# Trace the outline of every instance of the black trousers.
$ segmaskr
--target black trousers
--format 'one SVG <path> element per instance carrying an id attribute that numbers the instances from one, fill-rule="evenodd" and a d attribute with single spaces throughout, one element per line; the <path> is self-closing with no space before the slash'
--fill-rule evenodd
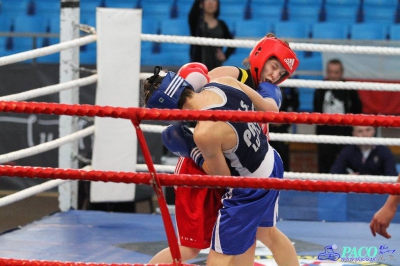
<path id="1" fill-rule="evenodd" d="M 331 144 L 319 144 L 317 145 L 318 157 L 317 159 L 318 163 L 318 172 L 321 173 L 330 173 L 330 170 L 336 158 L 344 146 L 345 145 Z"/>

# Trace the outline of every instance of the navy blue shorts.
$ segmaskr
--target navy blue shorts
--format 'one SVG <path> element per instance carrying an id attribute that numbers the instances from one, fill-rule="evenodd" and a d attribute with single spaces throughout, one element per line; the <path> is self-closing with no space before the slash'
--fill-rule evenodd
<path id="1" fill-rule="evenodd" d="M 217 220 L 213 230 L 211 248 L 216 252 L 229 255 L 238 255 L 247 251 L 253 244 L 256 238 L 257 227 L 270 227 L 275 226 L 278 213 L 278 205 L 279 191 L 275 190 L 255 189 L 234 189 L 228 189 L 223 198 L 222 202 L 223 206 L 219 211 Z M 284 170 L 282 161 L 278 153 L 274 149 L 274 168 L 269 178 L 283 178 L 283 174 Z"/>

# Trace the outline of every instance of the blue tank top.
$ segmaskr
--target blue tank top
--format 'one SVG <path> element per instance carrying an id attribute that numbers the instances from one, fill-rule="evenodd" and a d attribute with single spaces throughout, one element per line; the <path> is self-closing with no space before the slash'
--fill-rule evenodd
<path id="1" fill-rule="evenodd" d="M 235 131 L 237 138 L 237 142 L 236 146 L 229 150 L 223 151 L 232 175 L 239 176 L 268 177 L 272 171 L 274 166 L 274 157 L 272 149 L 269 146 L 267 138 L 263 133 L 259 124 L 254 122 L 226 122 Z M 207 110 L 229 110 L 254 111 L 254 106 L 248 95 L 241 90 L 222 84 L 213 82 L 206 85 L 203 90 L 212 91 L 216 93 L 223 99 L 222 103 L 206 107 Z"/>

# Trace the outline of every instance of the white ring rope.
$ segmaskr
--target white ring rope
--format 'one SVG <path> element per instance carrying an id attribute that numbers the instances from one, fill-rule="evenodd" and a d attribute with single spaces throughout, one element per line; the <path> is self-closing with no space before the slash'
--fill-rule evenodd
<path id="1" fill-rule="evenodd" d="M 400 84 L 395 84 L 372 82 L 362 82 L 348 81 L 344 82 L 336 81 L 307 80 L 301 79 L 288 79 L 278 86 L 287 87 L 294 87 L 309 88 L 338 89 L 361 90 L 384 91 L 400 91 Z M 140 73 L 140 79 L 144 80 L 153 75 L 152 73 Z"/>
<path id="2" fill-rule="evenodd" d="M 284 141 L 293 142 L 314 143 L 337 144 L 346 144 L 369 145 L 379 145 L 396 146 L 400 146 L 400 138 L 390 138 L 368 137 L 361 137 L 343 136 L 321 135 L 298 134 L 280 133 L 274 133 L 270 132 L 269 135 L 272 141 Z"/>
<path id="3" fill-rule="evenodd" d="M 400 55 L 400 48 L 394 47 L 386 47 L 366 46 L 344 45 L 319 44 L 300 43 L 290 43 L 290 47 L 295 50 L 305 51 L 328 52 L 346 53 L 351 54 L 369 54 L 390 55 Z"/>
<path id="4" fill-rule="evenodd" d="M 398 176 L 382 176 L 364 175 L 330 174 L 307 173 L 291 172 L 284 172 L 284 178 L 288 179 L 297 180 L 299 179 L 304 180 L 309 180 L 332 181 L 357 182 L 370 182 L 391 183 L 396 183 Z M 156 171 L 164 173 L 174 173 L 175 166 L 167 165 L 159 165 L 155 165 Z M 136 172 L 148 172 L 147 165 L 143 164 L 136 164 Z"/>
<path id="5" fill-rule="evenodd" d="M 54 140 L 34 146 L 29 148 L 23 149 L 5 154 L 0 155 L 0 164 L 1 164 L 16 160 L 30 156 L 42 153 L 78 139 L 83 138 L 90 135 L 94 133 L 95 129 L 94 125 L 84 129 L 58 139 Z"/>
<path id="6" fill-rule="evenodd" d="M 63 83 L 52 85 L 23 92 L 6 96 L 0 97 L 0 101 L 21 101 L 45 95 L 56 93 L 65 90 L 71 89 L 77 87 L 85 86 L 97 82 L 98 78 L 98 73 L 90 76 L 70 81 Z"/>
<path id="7" fill-rule="evenodd" d="M 35 195 L 59 186 L 67 182 L 70 182 L 70 180 L 63 180 L 57 179 L 55 180 L 51 180 L 25 189 L 7 196 L 1 198 L 0 201 L 0 207 L 2 207 L 13 203 L 24 199 Z M 81 170 L 91 170 L 91 166 L 86 166 Z"/>
<path id="8" fill-rule="evenodd" d="M 47 181 L 47 182 L 27 188 L 18 192 L 12 194 L 4 197 L 0 199 L 0 207 L 2 207 L 13 203 L 24 199 L 48 190 L 63 184 L 67 182 L 71 182 L 68 180 L 61 180 L 57 179 L 55 180 Z"/>
<path id="9" fill-rule="evenodd" d="M 168 35 L 141 34 L 141 41 L 162 42 L 184 44 L 209 45 L 210 46 L 237 47 L 253 48 L 258 41 L 259 40 L 249 40 L 227 39 L 221 39 L 200 37 Z M 394 55 L 400 55 L 400 48 L 394 47 L 381 47 L 365 46 L 343 45 L 314 44 L 304 43 L 295 43 L 290 43 L 290 47 L 295 50 L 305 51 L 330 52 L 360 54 L 371 54 Z"/>
<path id="10" fill-rule="evenodd" d="M 175 169 L 175 165 L 164 165 L 154 164 L 154 166 L 157 172 L 166 173 L 174 173 Z M 136 172 L 148 172 L 148 166 L 145 164 L 136 164 Z"/>
<path id="11" fill-rule="evenodd" d="M 370 145 L 381 145 L 400 146 L 400 138 L 382 138 L 374 137 L 370 138 L 364 137 L 339 136 L 323 135 L 295 134 L 283 133 L 274 133 L 270 132 L 269 134 L 270 140 L 275 141 L 301 142 L 306 143 L 316 143 L 339 144 L 347 144 Z M 168 126 L 157 125 L 143 124 L 140 126 L 144 132 L 155 133 L 160 133 Z"/>
<path id="12" fill-rule="evenodd" d="M 355 182 L 369 182 L 390 183 L 396 183 L 398 176 L 384 176 L 362 175 L 340 174 L 330 174 L 308 173 L 288 172 L 284 172 L 284 178 L 296 180 L 295 179 L 309 180 L 332 181 Z"/>
<path id="13" fill-rule="evenodd" d="M 73 47 L 81 46 L 97 41 L 97 35 L 89 35 L 80 38 L 69 41 L 63 42 L 49 46 L 28 51 L 6 56 L 0 58 L 0 66 L 6 65 L 23 61 L 27 60 L 56 53 Z"/>
<path id="14" fill-rule="evenodd" d="M 140 81 L 141 80 L 144 80 L 152 76 L 153 74 L 154 73 L 145 72 L 141 72 L 139 76 Z"/>
<path id="15" fill-rule="evenodd" d="M 372 82 L 362 82 L 348 81 L 344 82 L 338 81 L 329 81 L 315 80 L 293 79 L 289 79 L 285 81 L 279 86 L 288 87 L 298 87 L 331 89 L 347 89 L 360 90 L 383 91 L 400 91 L 400 84 L 395 84 Z"/>

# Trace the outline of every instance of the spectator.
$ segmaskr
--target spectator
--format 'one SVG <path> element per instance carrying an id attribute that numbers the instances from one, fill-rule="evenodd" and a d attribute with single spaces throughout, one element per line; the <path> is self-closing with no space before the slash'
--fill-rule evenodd
<path id="1" fill-rule="evenodd" d="M 188 17 L 191 34 L 192 36 L 201 37 L 227 39 L 233 39 L 233 37 L 224 21 L 219 19 L 218 18 L 220 11 L 220 4 L 219 0 L 195 0 Z M 224 52 L 222 47 L 210 46 L 204 46 L 192 45 L 190 49 L 190 57 L 192 62 L 200 62 L 206 65 L 209 70 L 211 70 L 222 65 L 222 63 L 228 59 L 231 54 L 235 51 L 235 48 L 226 48 Z"/>
<path id="2" fill-rule="evenodd" d="M 383 206 L 374 214 L 373 218 L 370 223 L 370 229 L 373 236 L 376 236 L 376 232 L 386 238 L 391 238 L 391 235 L 385 230 L 389 227 L 390 223 L 395 215 L 397 210 L 397 208 L 400 203 L 400 195 L 389 195 L 388 199 L 387 200 Z M 397 183 L 400 183 L 400 173 L 397 180 Z"/>
<path id="3" fill-rule="evenodd" d="M 336 174 L 346 174 L 375 175 L 396 176 L 397 174 L 395 158 L 388 147 L 380 145 L 347 145 L 342 150 L 336 159 L 331 169 L 331 173 Z M 376 132 L 375 128 L 371 126 L 353 126 L 353 136 L 358 137 L 374 137 Z"/>
<path id="4" fill-rule="evenodd" d="M 357 90 L 341 90 L 335 89 L 331 90 L 321 89 L 317 89 L 314 94 L 314 112 L 333 114 L 345 114 L 349 113 L 358 114 L 362 112 L 362 106 Z M 317 144 L 318 158 L 318 173 L 329 173 L 333 163 L 339 153 L 343 147 L 343 145 L 331 144 Z M 345 81 L 343 77 L 344 69 L 341 61 L 334 59 L 327 62 L 326 76 L 325 81 Z M 352 128 L 345 126 L 316 125 L 316 135 L 328 135 L 351 136 Z"/>
<path id="5" fill-rule="evenodd" d="M 282 95 L 282 104 L 279 111 L 288 112 L 296 112 L 299 107 L 299 97 L 297 88 L 285 87 L 280 87 Z M 290 171 L 290 156 L 289 145 L 287 142 L 275 141 L 270 141 L 270 143 L 280 155 L 283 161 L 285 171 Z M 270 123 L 269 131 L 276 133 L 289 133 L 290 124 L 278 124 Z"/>

